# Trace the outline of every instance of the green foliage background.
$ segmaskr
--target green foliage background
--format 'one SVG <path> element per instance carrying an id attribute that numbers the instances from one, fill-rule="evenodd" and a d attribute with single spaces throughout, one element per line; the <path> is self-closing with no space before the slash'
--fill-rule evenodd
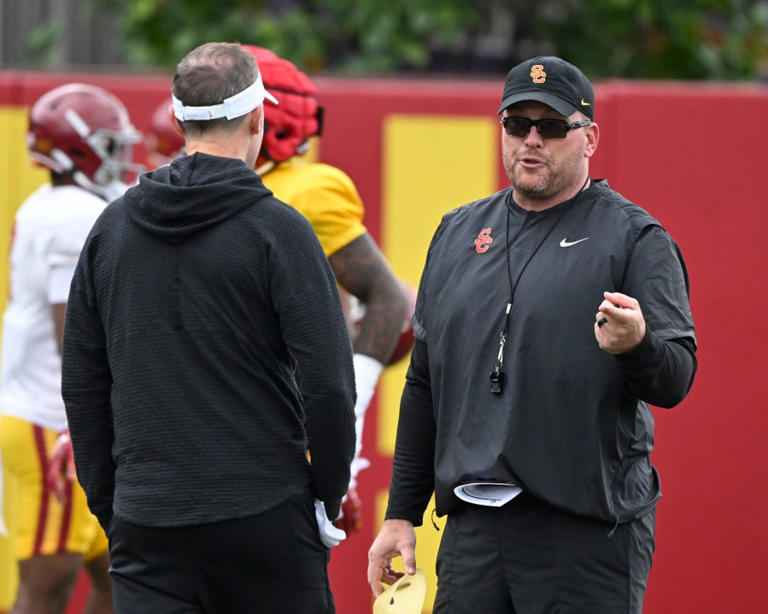
<path id="1" fill-rule="evenodd" d="M 754 77 L 768 55 L 768 3 L 745 0 L 593 0 L 586 2 L 569 2 L 569 9 L 544 26 L 558 45 L 558 52 L 576 58 L 577 62 L 586 73 L 639 78 L 741 79 Z"/>
<path id="2" fill-rule="evenodd" d="M 265 46 L 290 59 L 305 70 L 349 73 L 428 72 L 443 73 L 498 73 L 531 55 L 555 53 L 580 66 L 586 73 L 608 77 L 700 79 L 752 79 L 768 66 L 768 0 L 540 0 L 533 2 L 511 0 L 222 0 L 92 0 L 97 10 L 111 11 L 119 21 L 121 54 L 130 65 L 171 67 L 190 49 L 203 42 L 215 40 L 237 41 Z M 505 45 L 492 54 L 482 51 L 482 43 L 493 30 Z M 497 32 L 500 23 L 511 23 L 508 31 Z M 41 40 L 51 33 L 41 28 Z"/>

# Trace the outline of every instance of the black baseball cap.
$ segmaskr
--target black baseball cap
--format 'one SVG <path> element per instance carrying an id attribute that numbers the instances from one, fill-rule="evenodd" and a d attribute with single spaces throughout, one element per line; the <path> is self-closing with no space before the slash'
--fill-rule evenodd
<path id="1" fill-rule="evenodd" d="M 520 63 L 508 72 L 498 114 L 508 107 L 518 102 L 532 100 L 546 104 L 562 115 L 566 117 L 577 111 L 584 113 L 589 119 L 594 119 L 594 108 L 595 104 L 593 89 L 588 79 L 577 67 L 560 58 L 552 56 L 539 56 Z"/>

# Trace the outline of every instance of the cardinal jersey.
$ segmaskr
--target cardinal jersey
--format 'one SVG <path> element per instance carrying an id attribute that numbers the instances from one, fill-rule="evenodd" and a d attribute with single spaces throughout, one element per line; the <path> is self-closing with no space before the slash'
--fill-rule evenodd
<path id="1" fill-rule="evenodd" d="M 10 295 L 3 322 L 2 347 L 2 381 L 0 389 L 0 408 L 1 412 L 56 431 L 62 430 L 67 424 L 60 389 L 61 365 L 51 308 L 53 304 L 66 303 L 71 275 L 86 237 L 96 219 L 106 205 L 102 199 L 76 186 L 53 187 L 47 184 L 37 190 L 24 202 L 16 215 L 10 257 Z"/>

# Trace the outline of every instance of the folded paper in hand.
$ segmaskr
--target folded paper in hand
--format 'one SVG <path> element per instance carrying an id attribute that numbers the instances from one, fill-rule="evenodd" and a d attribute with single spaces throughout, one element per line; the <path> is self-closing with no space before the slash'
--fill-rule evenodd
<path id="1" fill-rule="evenodd" d="M 454 492 L 457 497 L 466 502 L 477 505 L 493 507 L 500 507 L 512 500 L 522 492 L 521 488 L 513 483 L 491 482 L 474 482 L 472 483 L 462 484 L 454 488 Z"/>
<path id="2" fill-rule="evenodd" d="M 315 512 L 320 540 L 326 547 L 331 548 L 337 545 L 346 538 L 346 532 L 335 527 L 329 519 L 326 512 L 324 504 L 321 500 L 315 499 Z"/>

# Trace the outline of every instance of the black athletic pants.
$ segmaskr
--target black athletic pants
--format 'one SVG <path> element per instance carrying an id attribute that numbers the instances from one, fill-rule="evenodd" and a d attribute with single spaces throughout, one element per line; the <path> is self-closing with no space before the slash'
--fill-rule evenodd
<path id="1" fill-rule="evenodd" d="M 328 550 L 319 540 L 312 496 L 307 494 L 289 500 L 269 511 L 253 516 L 202 525 L 173 528 L 159 528 L 139 526 L 114 517 L 110 530 L 111 579 L 115 614 L 283 614 L 291 612 L 306 614 L 333 614 L 335 610 L 327 576 Z"/>
<path id="2" fill-rule="evenodd" d="M 654 547 L 655 516 L 653 511 L 641 519 L 616 525 L 561 512 L 524 492 L 501 508 L 482 507 L 463 503 L 449 514 L 437 559 L 438 588 L 433 614 L 640 614 Z"/>

